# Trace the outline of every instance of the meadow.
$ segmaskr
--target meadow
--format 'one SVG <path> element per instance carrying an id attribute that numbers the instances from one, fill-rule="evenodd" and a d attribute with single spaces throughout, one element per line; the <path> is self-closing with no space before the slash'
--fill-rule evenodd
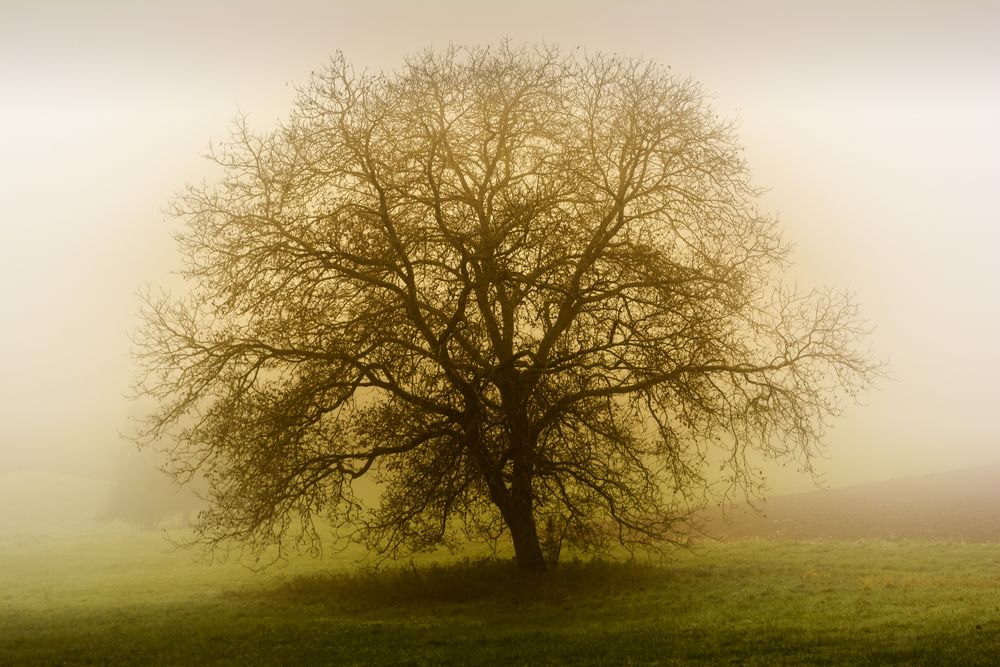
<path id="1" fill-rule="evenodd" d="M 566 560 L 546 577 L 521 575 L 505 560 L 471 560 L 435 555 L 376 569 L 357 562 L 357 552 L 316 561 L 302 558 L 257 574 L 236 563 L 211 564 L 195 561 L 189 551 L 171 551 L 161 535 L 120 529 L 61 537 L 4 537 L 0 544 L 0 665 L 49 664 L 755 664 L 1000 664 L 1000 543 L 965 544 L 912 541 L 750 541 L 705 544 L 660 560 Z"/>

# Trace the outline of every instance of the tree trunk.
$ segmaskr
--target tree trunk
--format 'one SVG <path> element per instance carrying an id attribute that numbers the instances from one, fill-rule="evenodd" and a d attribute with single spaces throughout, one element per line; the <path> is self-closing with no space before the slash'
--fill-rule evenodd
<path id="1" fill-rule="evenodd" d="M 541 573 L 547 571 L 547 564 L 538 536 L 533 510 L 532 477 L 532 466 L 525 464 L 523 458 L 514 460 L 513 478 L 509 489 L 505 483 L 501 471 L 489 457 L 488 450 L 483 444 L 477 413 L 470 410 L 469 425 L 465 430 L 469 435 L 466 445 L 482 471 L 492 501 L 500 511 L 502 517 L 511 533 L 518 568 L 527 572 Z M 469 402 L 475 405 L 476 396 Z M 522 429 L 510 429 L 515 432 Z"/>
<path id="2" fill-rule="evenodd" d="M 511 532 L 517 565 L 521 570 L 537 573 L 545 572 L 548 568 L 539 540 L 535 521 L 530 504 L 515 500 L 503 515 Z"/>

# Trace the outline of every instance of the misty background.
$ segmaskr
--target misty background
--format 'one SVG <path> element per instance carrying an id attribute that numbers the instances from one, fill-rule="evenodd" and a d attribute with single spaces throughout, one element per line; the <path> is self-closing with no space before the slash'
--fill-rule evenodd
<path id="1" fill-rule="evenodd" d="M 179 262 L 162 209 L 183 184 L 213 177 L 204 153 L 210 141 L 225 139 L 229 122 L 238 111 L 249 113 L 251 125 L 265 131 L 288 112 L 295 89 L 338 48 L 358 67 L 393 69 L 415 50 L 452 43 L 544 43 L 651 58 L 704 85 L 721 117 L 734 119 L 757 184 L 768 188 L 760 207 L 779 216 L 786 238 L 795 245 L 790 279 L 802 287 L 831 285 L 852 291 L 875 330 L 867 342 L 891 367 L 892 379 L 883 381 L 831 428 L 820 470 L 830 488 L 1000 462 L 997 378 L 1000 374 L 1000 198 L 1000 42 L 995 37 L 1000 8 L 996 2 L 681 2 L 577 1 L 473 3 L 451 0 L 424 2 L 211 2 L 71 2 L 7 0 L 0 8 L 0 211 L 0 502 L 61 475 L 88 480 L 96 497 L 120 468 L 130 419 L 140 408 L 126 399 L 134 373 L 127 336 L 137 326 L 138 288 L 168 283 Z M 814 488 L 812 479 L 791 469 L 774 469 L 771 488 L 777 494 Z"/>

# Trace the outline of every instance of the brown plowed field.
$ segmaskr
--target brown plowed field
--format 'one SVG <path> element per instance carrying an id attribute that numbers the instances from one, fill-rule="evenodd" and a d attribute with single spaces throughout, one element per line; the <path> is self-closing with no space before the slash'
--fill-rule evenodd
<path id="1" fill-rule="evenodd" d="M 775 497 L 758 504 L 759 514 L 746 507 L 730 508 L 725 514 L 717 509 L 705 512 L 705 527 L 708 535 L 725 540 L 754 539 L 845 540 L 874 539 L 915 539 L 960 542 L 1000 542 L 1000 464 L 986 467 L 868 484 L 846 488 Z"/>

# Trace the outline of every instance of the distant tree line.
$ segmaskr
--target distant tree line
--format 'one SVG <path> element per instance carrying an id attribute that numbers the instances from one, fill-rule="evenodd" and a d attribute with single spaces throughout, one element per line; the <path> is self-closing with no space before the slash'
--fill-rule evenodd
<path id="1" fill-rule="evenodd" d="M 133 450 L 122 453 L 113 473 L 109 495 L 100 515 L 101 520 L 121 521 L 142 530 L 155 530 L 168 522 L 189 525 L 196 519 L 197 512 L 207 505 L 199 496 L 197 484 L 181 486 L 162 470 L 164 462 L 162 455 L 151 449 Z"/>

